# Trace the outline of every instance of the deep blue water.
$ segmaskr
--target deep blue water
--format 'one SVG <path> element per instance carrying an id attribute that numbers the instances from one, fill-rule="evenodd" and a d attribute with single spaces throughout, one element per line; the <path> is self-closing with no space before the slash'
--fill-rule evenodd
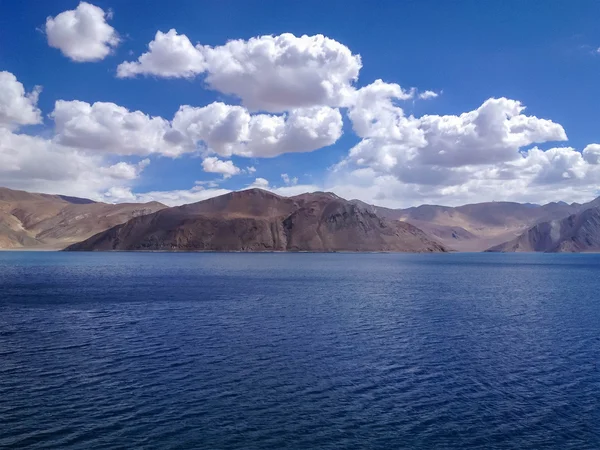
<path id="1" fill-rule="evenodd" d="M 371 254 L 5 253 L 0 253 L 0 448 L 109 448 L 302 449 L 317 448 L 596 449 L 600 448 L 600 255 L 488 254 L 417 255 Z"/>

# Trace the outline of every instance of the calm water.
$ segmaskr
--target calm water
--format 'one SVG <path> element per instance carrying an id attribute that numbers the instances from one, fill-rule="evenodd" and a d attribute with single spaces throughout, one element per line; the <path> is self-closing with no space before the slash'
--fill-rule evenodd
<path id="1" fill-rule="evenodd" d="M 428 255 L 352 254 L 126 254 L 0 253 L 0 448 L 112 448 L 301 449 L 431 448 L 600 449 L 600 255 L 552 255 L 478 254 Z"/>

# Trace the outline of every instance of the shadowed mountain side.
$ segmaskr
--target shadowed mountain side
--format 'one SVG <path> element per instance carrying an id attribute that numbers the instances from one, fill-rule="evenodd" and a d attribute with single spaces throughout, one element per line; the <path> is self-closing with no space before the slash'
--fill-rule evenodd
<path id="1" fill-rule="evenodd" d="M 408 252 L 437 252 L 446 251 L 445 247 L 427 236 L 424 232 L 409 224 L 389 221 L 378 216 L 372 211 L 328 193 L 317 193 L 288 198 L 258 189 L 252 189 L 232 193 L 194 204 L 165 209 L 153 214 L 136 218 L 67 248 L 68 251 L 111 250 L 228 251 L 385 251 Z"/>
<path id="2" fill-rule="evenodd" d="M 493 247 L 486 251 L 493 252 L 600 252 L 600 207 L 593 207 L 576 214 L 571 215 L 561 220 L 548 221 L 537 224 L 515 239 Z"/>
<path id="3" fill-rule="evenodd" d="M 160 203 L 154 202 L 143 204 L 121 204 L 113 205 L 80 198 L 57 195 L 39 194 L 0 188 L 0 249 L 61 249 L 70 244 L 80 241 L 139 215 L 155 212 L 166 207 Z"/>

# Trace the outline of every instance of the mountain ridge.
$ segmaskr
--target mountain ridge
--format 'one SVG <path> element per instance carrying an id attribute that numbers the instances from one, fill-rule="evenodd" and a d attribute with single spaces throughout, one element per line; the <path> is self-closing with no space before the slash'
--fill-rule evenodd
<path id="1" fill-rule="evenodd" d="M 109 204 L 72 196 L 37 193 L 0 188 L 0 249 L 61 249 L 81 242 L 137 217 L 168 210 L 159 216 L 162 225 L 171 228 L 179 223 L 187 231 L 171 242 L 171 247 L 177 250 L 179 245 L 196 249 L 215 248 L 230 251 L 243 251 L 276 249 L 280 251 L 343 251 L 349 243 L 351 251 L 420 251 L 417 242 L 441 244 L 444 250 L 465 251 L 505 251 L 533 227 L 546 222 L 558 221 L 600 205 L 600 197 L 586 203 L 553 202 L 541 205 L 528 203 L 506 202 L 473 203 L 459 206 L 423 205 L 402 209 L 394 209 L 368 204 L 356 199 L 346 200 L 333 193 L 320 191 L 285 197 L 262 189 L 247 189 L 189 204 L 170 208 L 157 202 Z M 209 236 L 192 242 L 186 242 L 194 232 L 192 222 L 200 217 Z M 521 243 L 518 251 L 538 251 L 536 245 Z M 412 243 L 406 247 L 393 241 L 401 235 Z M 155 249 L 161 246 L 159 236 L 156 241 L 145 245 Z M 175 238 L 156 231 L 166 242 Z M 345 228 L 334 225 L 341 218 L 346 221 Z M 243 230 L 255 230 L 256 234 L 245 235 Z M 238 235 L 236 243 L 226 241 Z M 203 244 L 203 239 L 214 244 Z M 505 250 L 494 250 L 505 245 Z"/>
<path id="2" fill-rule="evenodd" d="M 27 192 L 0 187 L 0 249 L 35 249 L 58 250 L 68 245 L 85 239 L 99 232 L 137 216 L 157 211 L 167 207 L 157 202 L 151 202 L 143 204 L 127 203 L 114 205 L 77 197 Z"/>
<path id="3" fill-rule="evenodd" d="M 559 220 L 548 221 L 539 223 L 532 227 L 524 233 L 512 240 L 490 248 L 487 252 L 547 252 L 551 253 L 568 252 L 600 252 L 600 207 L 595 206 Z"/>
<path id="4" fill-rule="evenodd" d="M 383 219 L 370 210 L 361 207 L 330 193 L 316 193 L 285 197 L 260 189 L 248 189 L 227 194 L 197 203 L 164 209 L 155 213 L 133 219 L 65 249 L 69 251 L 97 250 L 244 251 L 356 251 L 445 252 L 446 248 L 412 225 Z"/>

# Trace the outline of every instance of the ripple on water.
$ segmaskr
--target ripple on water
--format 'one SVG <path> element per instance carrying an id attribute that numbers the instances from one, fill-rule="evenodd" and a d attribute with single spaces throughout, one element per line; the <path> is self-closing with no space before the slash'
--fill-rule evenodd
<path id="1" fill-rule="evenodd" d="M 600 304 L 598 300 L 600 255 L 542 255 L 162 254 L 0 254 L 0 447 L 5 448 L 330 448 L 516 448 L 600 449 Z"/>

